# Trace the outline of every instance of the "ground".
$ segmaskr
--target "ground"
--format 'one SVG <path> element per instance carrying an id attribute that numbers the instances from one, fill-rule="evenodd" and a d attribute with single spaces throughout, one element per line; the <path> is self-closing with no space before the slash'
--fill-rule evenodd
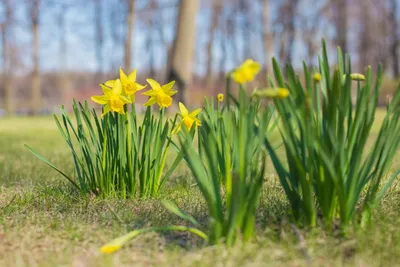
<path id="1" fill-rule="evenodd" d="M 238 244 L 232 248 L 221 246 L 205 246 L 196 238 L 187 234 L 162 234 L 150 233 L 140 236 L 112 256 L 102 255 L 99 251 L 99 246 L 131 229 L 147 226 L 182 224 L 181 220 L 167 212 L 160 203 L 160 199 L 141 200 L 85 199 L 79 196 L 61 176 L 32 156 L 22 145 L 28 144 L 69 174 L 73 173 L 72 161 L 67 147 L 50 117 L 40 118 L 0 118 L 0 266 L 167 266 L 171 265 L 186 266 L 350 266 L 389 266 L 396 265 L 400 256 L 400 185 L 397 180 L 392 189 L 385 197 L 380 207 L 374 215 L 374 221 L 367 230 L 351 233 L 346 239 L 334 233 L 327 233 L 320 229 L 306 230 L 292 224 L 288 218 L 288 206 L 270 163 L 257 219 L 257 239 L 248 245 Z M 181 208 L 194 216 L 201 222 L 206 223 L 206 209 L 199 193 L 193 185 L 193 181 L 186 169 L 182 166 L 166 185 L 162 196 L 176 202 Z M 384 112 L 380 110 L 377 115 L 377 121 L 370 139 L 374 139 Z M 398 153 L 390 171 L 400 167 L 400 153 Z"/>

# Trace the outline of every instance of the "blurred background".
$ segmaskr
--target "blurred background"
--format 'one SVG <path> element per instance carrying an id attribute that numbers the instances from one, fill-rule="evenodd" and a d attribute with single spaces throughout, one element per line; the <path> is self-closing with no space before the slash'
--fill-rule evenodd
<path id="1" fill-rule="evenodd" d="M 203 101 L 203 96 L 215 95 L 224 90 L 224 78 L 227 72 L 247 58 L 252 58 L 262 63 L 263 72 L 256 84 L 260 86 L 266 85 L 266 75 L 271 72 L 270 58 L 276 57 L 281 64 L 291 62 L 301 75 L 302 61 L 307 61 L 310 67 L 316 65 L 322 36 L 326 38 L 334 62 L 337 44 L 352 57 L 353 71 L 363 72 L 369 64 L 375 69 L 380 62 L 385 72 L 381 104 L 385 103 L 385 97 L 394 91 L 400 75 L 400 0 L 83 0 L 0 0 L 0 115 L 11 114 L 51 114 L 60 104 L 70 105 L 73 98 L 80 101 L 89 100 L 91 95 L 102 94 L 98 84 L 112 78 L 116 78 L 120 65 L 127 73 L 137 67 L 139 82 L 144 83 L 147 76 L 164 83 L 171 80 L 177 80 L 178 100 L 194 105 Z"/>

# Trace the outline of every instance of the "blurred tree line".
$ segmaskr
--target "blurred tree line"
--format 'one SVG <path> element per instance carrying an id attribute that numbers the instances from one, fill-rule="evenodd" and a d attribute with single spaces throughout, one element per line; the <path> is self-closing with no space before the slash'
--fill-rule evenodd
<path id="1" fill-rule="evenodd" d="M 325 37 L 334 51 L 337 44 L 352 55 L 353 64 L 361 71 L 368 65 L 377 66 L 378 62 L 383 64 L 388 81 L 400 78 L 400 4 L 398 0 L 154 0 L 0 0 L 0 107 L 8 113 L 23 112 L 38 114 L 45 108 L 68 102 L 74 97 L 87 99 L 97 88 L 97 84 L 116 75 L 116 71 L 121 65 L 127 72 L 139 66 L 139 79 L 153 77 L 161 81 L 176 80 L 179 92 L 178 101 L 198 99 L 200 95 L 216 93 L 221 88 L 225 73 L 246 58 L 251 57 L 263 63 L 264 74 L 271 71 L 270 60 L 274 55 L 281 63 L 290 62 L 299 67 L 303 59 L 312 65 L 316 64 L 321 38 Z M 266 84 L 265 75 L 260 75 L 260 84 Z"/>

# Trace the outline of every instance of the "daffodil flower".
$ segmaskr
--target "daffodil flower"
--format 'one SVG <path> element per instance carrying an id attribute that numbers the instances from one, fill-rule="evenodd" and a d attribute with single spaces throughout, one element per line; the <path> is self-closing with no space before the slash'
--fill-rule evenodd
<path id="1" fill-rule="evenodd" d="M 195 117 L 200 113 L 202 109 L 200 108 L 196 109 L 190 113 L 189 113 L 187 109 L 184 105 L 183 103 L 179 102 L 180 115 L 182 118 L 181 123 L 180 123 L 176 126 L 172 132 L 172 134 L 174 134 L 178 133 L 181 129 L 181 125 L 183 124 L 189 130 L 190 130 L 194 122 L 196 128 L 202 125 L 201 124 L 200 120 Z"/>
<path id="2" fill-rule="evenodd" d="M 217 98 L 220 103 L 221 102 L 224 100 L 224 94 L 220 93 L 217 95 Z"/>
<path id="3" fill-rule="evenodd" d="M 261 67 L 259 63 L 251 59 L 247 59 L 238 67 L 234 70 L 231 76 L 233 80 L 239 84 L 244 84 L 253 80 L 260 70 Z"/>
<path id="4" fill-rule="evenodd" d="M 122 69 L 121 67 L 120 70 L 120 79 L 122 84 L 123 92 L 132 103 L 135 101 L 135 93 L 145 88 L 147 86 L 144 86 L 136 82 L 136 80 L 137 72 L 135 68 L 132 73 L 127 76 Z"/>
<path id="5" fill-rule="evenodd" d="M 104 111 L 102 115 L 103 116 L 107 114 L 108 112 L 112 111 L 117 112 L 121 114 L 125 114 L 124 107 L 125 104 L 130 102 L 129 99 L 122 95 L 122 86 L 121 82 L 118 78 L 117 80 L 113 81 L 111 90 L 109 87 L 104 84 L 100 84 L 101 87 L 103 91 L 104 95 L 100 96 L 93 96 L 92 95 L 91 100 L 99 104 L 104 105 Z M 107 84 L 111 84 L 110 82 Z"/>
<path id="6" fill-rule="evenodd" d="M 159 83 L 152 79 L 145 80 L 149 83 L 152 89 L 142 94 L 150 97 L 148 101 L 143 105 L 145 106 L 149 106 L 153 105 L 157 103 L 161 110 L 164 106 L 166 108 L 172 105 L 172 96 L 177 93 L 177 91 L 172 89 L 175 83 L 175 81 L 173 81 L 169 83 L 162 86 Z"/>

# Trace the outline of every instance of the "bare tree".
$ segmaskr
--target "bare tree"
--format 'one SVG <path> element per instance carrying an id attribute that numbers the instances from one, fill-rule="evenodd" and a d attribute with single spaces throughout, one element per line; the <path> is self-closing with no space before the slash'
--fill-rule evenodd
<path id="1" fill-rule="evenodd" d="M 32 35 L 32 61 L 33 65 L 32 76 L 32 95 L 31 110 L 33 114 L 39 114 L 41 107 L 42 103 L 41 94 L 40 80 L 39 59 L 39 16 L 40 6 L 41 0 L 30 0 L 29 3 L 29 9 L 30 23 Z"/>
<path id="2" fill-rule="evenodd" d="M 271 3 L 270 0 L 261 0 L 262 2 L 262 13 L 261 11 L 262 17 L 262 33 L 264 49 L 265 59 L 265 70 L 267 75 L 271 70 L 271 65 L 270 67 L 272 57 L 274 56 L 274 44 L 272 28 L 272 21 L 270 18 L 270 7 Z"/>
<path id="3" fill-rule="evenodd" d="M 124 48 L 124 67 L 126 71 L 130 71 L 131 66 L 131 62 L 132 52 L 131 53 L 132 45 L 132 39 L 134 22 L 135 8 L 135 0 L 127 0 L 128 10 L 126 21 L 126 36 Z"/>
<path id="4" fill-rule="evenodd" d="M 288 0 L 282 4 L 279 10 L 279 17 L 283 26 L 284 31 L 281 38 L 280 53 L 280 58 L 283 62 L 288 63 L 292 63 L 294 46 L 294 42 L 296 35 L 296 28 L 295 21 L 297 17 L 297 7 L 300 0 Z"/>
<path id="5" fill-rule="evenodd" d="M 69 75 L 67 69 L 67 49 L 68 49 L 66 37 L 67 35 L 66 18 L 70 7 L 71 6 L 64 1 L 61 1 L 59 6 L 60 10 L 58 17 L 59 39 L 59 66 L 58 81 L 58 85 L 61 90 L 61 95 L 62 101 L 65 101 L 67 96 L 69 95 L 70 88 Z"/>
<path id="6" fill-rule="evenodd" d="M 390 52 L 392 60 L 392 65 L 393 73 L 394 77 L 399 78 L 400 78 L 400 69 L 399 64 L 400 58 L 399 54 L 400 40 L 400 24 L 397 18 L 397 14 L 399 13 L 400 3 L 399 5 L 398 0 L 390 0 L 390 15 L 389 15 L 392 32 L 390 50 Z"/>
<path id="7" fill-rule="evenodd" d="M 3 107 L 8 115 L 14 112 L 12 100 L 13 99 L 12 92 L 12 75 L 11 66 L 12 62 L 10 54 L 10 44 L 9 40 L 12 20 L 12 15 L 13 11 L 12 9 L 11 0 L 2 0 L 1 3 L 3 7 L 4 13 L 5 13 L 2 21 L 0 21 L 0 28 L 2 44 L 2 55 L 3 67 L 2 72 L 3 76 L 4 92 Z"/>
<path id="8" fill-rule="evenodd" d="M 97 65 L 97 75 L 96 80 L 100 80 L 102 79 L 103 69 L 103 49 L 104 45 L 103 26 L 103 0 L 95 0 L 94 5 L 94 13 L 95 39 L 95 43 L 94 41 L 96 57 Z"/>
<path id="9" fill-rule="evenodd" d="M 207 87 L 210 88 L 213 82 L 213 72 L 212 68 L 213 60 L 214 59 L 213 54 L 215 39 L 215 32 L 219 25 L 219 17 L 223 3 L 220 3 L 223 1 L 217 0 L 212 0 L 212 4 L 211 8 L 212 12 L 211 17 L 211 23 L 209 31 L 209 39 L 207 45 L 207 72 L 206 77 Z"/>
<path id="10" fill-rule="evenodd" d="M 191 83 L 193 59 L 194 54 L 196 31 L 196 17 L 199 7 L 199 0 L 181 0 L 179 9 L 179 13 L 177 23 L 177 28 L 171 54 L 170 66 L 168 71 L 167 80 L 176 80 L 178 89 L 178 101 L 182 102 L 186 102 L 187 86 Z"/>
<path id="11" fill-rule="evenodd" d="M 348 32 L 348 1 L 346 0 L 332 0 L 331 3 L 332 3 L 332 7 L 334 24 L 336 32 L 336 39 L 335 41 L 337 45 L 341 47 L 341 48 L 344 52 L 348 52 L 348 36 L 347 38 Z"/>

